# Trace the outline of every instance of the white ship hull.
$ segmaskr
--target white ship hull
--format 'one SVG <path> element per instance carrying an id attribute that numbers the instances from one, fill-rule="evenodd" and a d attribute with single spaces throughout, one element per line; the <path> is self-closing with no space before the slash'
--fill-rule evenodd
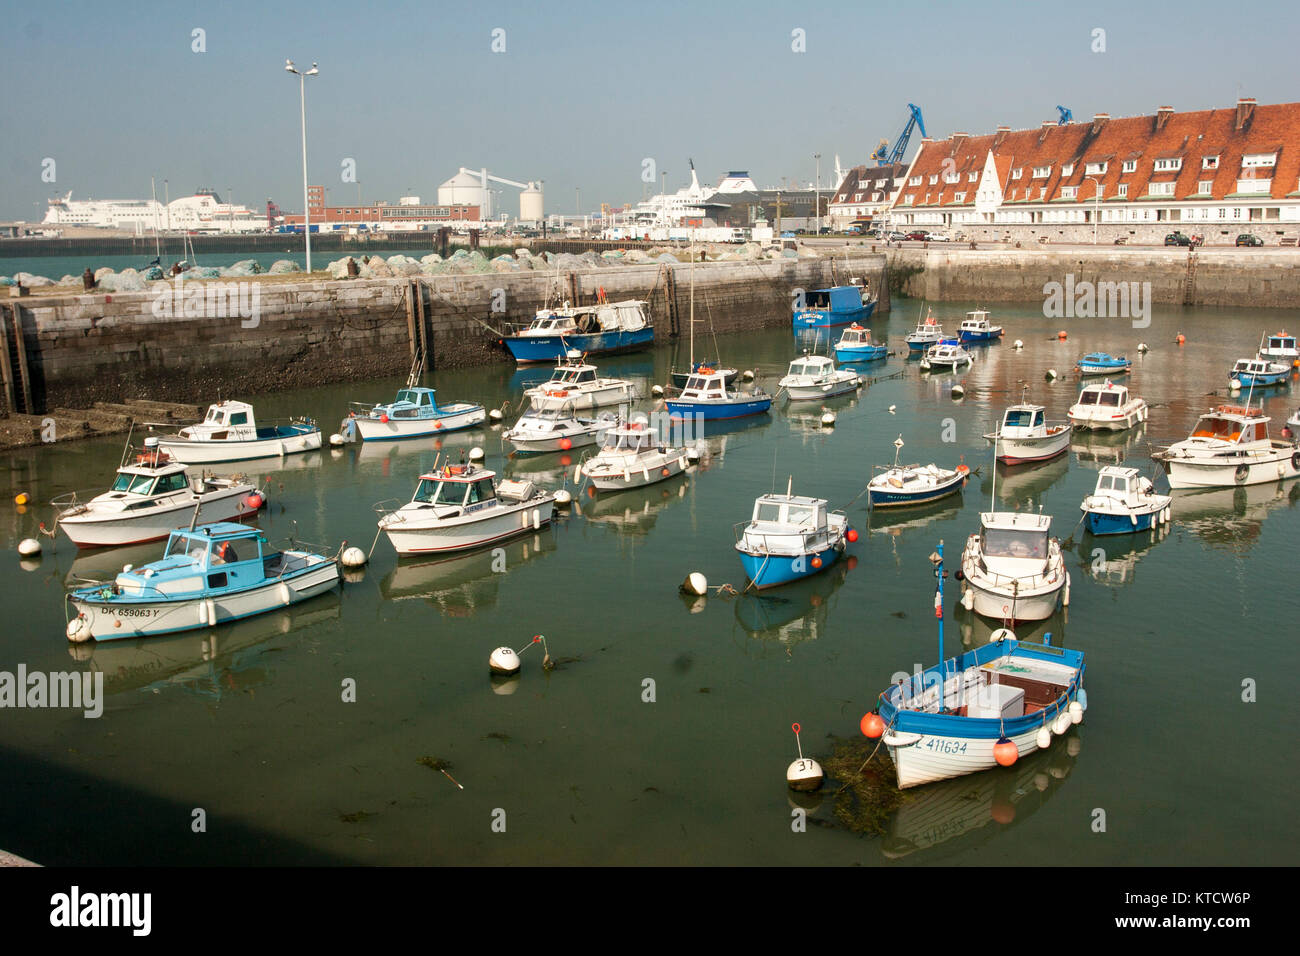
<path id="1" fill-rule="evenodd" d="M 1113 410 L 1097 406 L 1091 406 L 1085 411 L 1070 411 L 1069 420 L 1074 428 L 1078 430 L 1105 431 L 1119 431 L 1126 430 L 1148 420 L 1149 408 L 1145 401 L 1134 401 L 1125 407 Z"/>
<path id="2" fill-rule="evenodd" d="M 58 520 L 59 526 L 79 548 L 111 547 L 142 543 L 166 538 L 172 530 L 187 526 L 193 519 L 196 499 L 192 492 L 184 492 L 173 502 L 131 512 L 98 512 L 92 507 L 77 514 L 61 515 Z M 257 490 L 248 485 L 238 485 L 231 488 L 203 494 L 196 524 L 207 524 L 240 518 L 257 513 L 257 509 L 246 504 L 246 498 Z"/>
<path id="3" fill-rule="evenodd" d="M 1300 450 L 1288 443 L 1276 443 L 1271 451 L 1259 451 L 1227 457 L 1168 457 L 1163 460 L 1171 489 L 1247 486 L 1286 480 L 1300 475 Z"/>
<path id="4" fill-rule="evenodd" d="M 885 734 L 884 740 L 895 766 L 899 788 L 903 789 L 983 771 L 998 766 L 992 751 L 997 739 L 926 735 L 914 733 Z M 1007 738 L 1017 745 L 1020 760 L 1037 750 L 1037 729 Z"/>
<path id="5" fill-rule="evenodd" d="M 1007 464 L 1017 464 L 1048 460 L 1066 451 L 1069 447 L 1071 430 L 1062 426 L 1057 433 L 1033 438 L 1015 438 L 997 437 L 997 459 Z"/>
<path id="6" fill-rule="evenodd" d="M 357 417 L 351 419 L 362 441 L 394 440 L 437 435 L 470 427 L 483 423 L 486 419 L 486 411 L 480 406 L 474 406 L 467 411 L 450 413 L 434 419 L 402 418 L 390 418 L 386 422 L 379 418 Z"/>
<path id="7" fill-rule="evenodd" d="M 279 438 L 238 441 L 191 440 L 172 437 L 159 439 L 158 448 L 176 461 L 185 464 L 205 464 L 279 457 L 321 449 L 321 436 L 319 429 L 311 432 Z"/>
<path id="8" fill-rule="evenodd" d="M 394 512 L 383 519 L 381 527 L 399 556 L 453 552 L 484 546 L 519 534 L 532 532 L 550 523 L 553 517 L 554 497 L 550 495 L 516 504 L 502 505 L 490 509 L 490 516 L 483 517 L 474 513 L 444 520 L 418 518 L 418 512 Z"/>
<path id="9" fill-rule="evenodd" d="M 617 461 L 602 461 L 598 456 L 582 467 L 594 487 L 602 491 L 614 491 L 642 487 L 671 478 L 685 471 L 687 464 L 685 452 L 679 449 L 663 455 L 642 456 L 636 460 Z"/>
<path id="10" fill-rule="evenodd" d="M 630 403 L 638 398 L 637 388 L 629 382 L 617 382 L 589 389 L 547 390 L 543 388 L 527 389 L 524 394 L 530 398 L 537 409 L 547 411 L 587 411 L 604 406 Z"/>
<path id="11" fill-rule="evenodd" d="M 818 385 L 788 385 L 784 386 L 790 401 L 797 401 L 826 399 L 853 392 L 859 387 L 860 379 L 856 376 Z"/>
<path id="12" fill-rule="evenodd" d="M 1069 574 L 1060 571 L 1056 582 L 1043 588 L 1023 589 L 1014 593 L 1011 587 L 993 583 L 982 576 L 973 576 L 968 570 L 963 592 L 963 606 L 982 616 L 998 620 L 1033 621 L 1045 620 L 1053 615 L 1060 606 L 1069 583 Z"/>

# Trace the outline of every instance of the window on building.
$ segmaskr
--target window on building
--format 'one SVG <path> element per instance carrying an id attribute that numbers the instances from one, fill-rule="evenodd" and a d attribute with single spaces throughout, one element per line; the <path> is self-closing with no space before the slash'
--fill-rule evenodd
<path id="1" fill-rule="evenodd" d="M 909 179 L 908 184 L 910 186 L 917 186 L 921 185 L 922 181 L 922 176 L 916 176 Z"/>
<path id="2" fill-rule="evenodd" d="M 1067 186 L 1062 188 L 1061 193 L 1061 197 L 1064 199 L 1075 199 L 1077 195 L 1078 186 Z"/>
<path id="3" fill-rule="evenodd" d="M 1149 184 L 1148 195 L 1155 196 L 1172 196 L 1174 193 L 1175 182 L 1153 182 Z"/>
<path id="4" fill-rule="evenodd" d="M 905 197 L 904 202 L 905 205 L 909 206 L 913 205 L 915 196 L 909 195 Z"/>
<path id="5" fill-rule="evenodd" d="M 877 202 L 881 201 L 882 197 L 882 192 L 878 191 L 872 193 L 872 202 Z"/>
<path id="6" fill-rule="evenodd" d="M 1038 166 L 1033 168 L 1033 178 L 1046 178 L 1050 176 L 1051 170 L 1050 164 L 1045 166 Z"/>
<path id="7" fill-rule="evenodd" d="M 1022 178 L 1023 168 L 1017 168 L 1012 170 L 1011 177 L 1014 180 L 1018 180 Z"/>
<path id="8" fill-rule="evenodd" d="M 1207 181 L 1202 181 L 1198 182 L 1197 194 L 1208 195 L 1212 193 L 1212 180 Z"/>
<path id="9" fill-rule="evenodd" d="M 1096 198 L 1100 200 L 1104 198 L 1105 189 L 1104 185 L 1097 184 L 1096 187 Z"/>
<path id="10" fill-rule="evenodd" d="M 1108 168 L 1108 162 L 1087 163 L 1085 170 L 1085 175 L 1102 175 L 1106 173 Z"/>
<path id="11" fill-rule="evenodd" d="M 1155 172 L 1179 171 L 1181 168 L 1182 161 L 1181 157 L 1158 159 L 1155 162 Z"/>
<path id="12" fill-rule="evenodd" d="M 972 183 L 977 182 L 979 173 L 976 171 L 971 171 L 968 176 L 968 182 Z"/>
<path id="13" fill-rule="evenodd" d="M 1067 177 L 1073 174 L 1075 164 L 1071 163 L 1062 165 L 1061 173 L 1063 177 Z"/>
<path id="14" fill-rule="evenodd" d="M 966 196 L 966 192 L 958 192 L 954 194 L 954 200 L 960 203 L 965 202 Z"/>
<path id="15" fill-rule="evenodd" d="M 1117 187 L 1117 195 L 1119 198 L 1123 198 L 1127 197 L 1128 191 L 1128 184 L 1119 184 Z"/>
<path id="16" fill-rule="evenodd" d="M 1209 170 L 1217 169 L 1219 166 L 1219 155 L 1209 155 L 1203 157 L 1202 164 L 1202 168 Z"/>
<path id="17" fill-rule="evenodd" d="M 1045 186 L 1040 188 L 1039 193 L 1039 201 L 1044 200 L 1046 197 L 1047 190 Z"/>
<path id="18" fill-rule="evenodd" d="M 1238 179 L 1236 191 L 1239 193 L 1258 194 L 1267 194 L 1271 192 L 1271 179 L 1264 179 L 1252 177 Z"/>
<path id="19" fill-rule="evenodd" d="M 1276 152 L 1264 154 L 1249 154 L 1243 155 L 1242 162 L 1242 168 L 1263 167 L 1276 165 Z"/>

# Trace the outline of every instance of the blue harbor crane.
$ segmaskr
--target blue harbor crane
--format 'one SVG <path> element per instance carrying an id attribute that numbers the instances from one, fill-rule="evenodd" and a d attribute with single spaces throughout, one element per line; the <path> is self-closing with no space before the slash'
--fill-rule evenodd
<path id="1" fill-rule="evenodd" d="M 887 139 L 882 139 L 876 150 L 869 157 L 879 165 L 893 165 L 900 162 L 906 150 L 913 129 L 919 127 L 922 137 L 927 136 L 920 107 L 909 103 L 908 107 L 910 114 L 909 120 L 891 150 Z"/>
<path id="2" fill-rule="evenodd" d="M 1073 117 L 1072 112 L 1069 108 L 1057 104 L 1056 108 L 1060 115 L 1058 125 L 1065 125 L 1071 122 Z"/>

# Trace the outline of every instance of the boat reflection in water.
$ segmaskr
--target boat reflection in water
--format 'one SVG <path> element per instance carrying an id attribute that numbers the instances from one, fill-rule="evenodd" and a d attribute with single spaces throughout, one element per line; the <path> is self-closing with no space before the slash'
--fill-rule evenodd
<path id="1" fill-rule="evenodd" d="M 1068 646 L 1065 640 L 1068 620 L 1068 609 L 1060 608 L 1049 618 L 1037 621 L 1019 621 L 1014 629 L 1015 637 L 1024 642 L 1039 644 L 1046 643 L 1045 638 L 1049 633 L 1051 646 L 1061 647 Z M 981 616 L 973 611 L 966 611 L 958 605 L 952 612 L 959 628 L 963 646 L 969 649 L 990 643 L 995 632 L 1006 626 L 1003 622 Z"/>
<path id="2" fill-rule="evenodd" d="M 826 571 L 791 583 L 774 592 L 744 591 L 734 599 L 736 621 L 748 637 L 765 642 L 776 641 L 790 654 L 796 644 L 817 639 L 825 633 L 834 602 L 833 598 L 847 575 L 857 564 L 856 556 L 851 555 Z"/>
<path id="3" fill-rule="evenodd" d="M 952 496 L 935 501 L 901 508 L 868 510 L 866 518 L 866 526 L 869 533 L 898 536 L 907 530 L 922 528 L 936 521 L 956 518 L 961 512 L 963 505 L 961 496 Z"/>
<path id="4" fill-rule="evenodd" d="M 652 485 L 620 491 L 600 492 L 588 485 L 579 502 L 575 499 L 581 517 L 590 523 L 611 528 L 625 535 L 646 536 L 654 526 L 660 513 L 671 504 L 685 498 L 690 482 L 670 480 Z"/>
<path id="5" fill-rule="evenodd" d="M 1093 580 L 1106 586 L 1117 587 L 1133 582 L 1137 562 L 1170 533 L 1170 525 L 1159 525 L 1151 530 L 1121 537 L 1081 535 L 1075 550 L 1080 558 L 1079 567 Z"/>
<path id="6" fill-rule="evenodd" d="M 992 839 L 1006 827 L 1023 821 L 1048 802 L 1071 773 L 1082 748 L 1082 728 L 1075 727 L 1063 741 L 1054 741 L 1050 748 L 1035 751 L 1007 768 L 998 767 L 981 773 L 936 783 L 908 792 L 903 803 L 892 816 L 881 842 L 881 853 L 890 860 L 944 848 L 944 854 L 932 853 L 935 863 L 942 856 L 973 848 Z"/>
<path id="7" fill-rule="evenodd" d="M 554 552 L 556 548 L 554 527 L 549 525 L 533 534 L 513 539 L 494 547 L 438 558 L 399 559 L 398 564 L 379 582 L 382 599 L 392 601 L 416 599 L 428 600 L 443 615 L 449 617 L 466 617 L 481 609 L 494 606 L 497 602 L 500 587 L 512 571 L 526 563 Z"/>
<path id="8" fill-rule="evenodd" d="M 88 670 L 105 674 L 105 691 L 114 694 L 134 690 L 178 689 L 217 701 L 229 693 L 245 691 L 270 679 L 264 660 L 266 649 L 259 646 L 277 637 L 328 625 L 341 619 L 341 602 L 338 590 L 332 590 L 306 603 L 213 628 L 174 635 L 104 642 L 93 641 L 68 645 L 68 653 Z"/>
<path id="9" fill-rule="evenodd" d="M 1129 430 L 1118 432 L 1076 431 L 1072 434 L 1069 448 L 1079 464 L 1099 470 L 1103 466 L 1123 464 L 1129 456 L 1141 450 L 1145 452 L 1145 422 Z"/>
<path id="10" fill-rule="evenodd" d="M 869 390 L 869 385 L 864 384 L 858 391 L 822 401 L 802 402 L 787 405 L 782 416 L 789 422 L 791 431 L 804 436 L 805 442 L 811 435 L 830 435 L 834 430 L 822 424 L 823 411 L 830 411 L 838 416 L 843 415 L 856 407 Z"/>
<path id="11" fill-rule="evenodd" d="M 1243 554 L 1254 546 L 1261 533 L 1265 518 L 1272 512 L 1282 508 L 1294 507 L 1300 500 L 1300 484 L 1291 482 L 1253 485 L 1231 488 L 1172 490 L 1173 524 L 1189 531 L 1213 548 Z"/>
<path id="12" fill-rule="evenodd" d="M 426 437 L 394 442 L 360 442 L 355 448 L 356 462 L 369 470 L 379 465 L 385 478 L 390 475 L 390 465 L 400 458 L 402 470 L 410 472 L 421 470 L 426 466 L 431 467 L 435 455 L 443 451 L 445 461 L 457 462 L 462 451 L 467 455 L 470 449 L 476 446 L 494 451 L 501 443 L 499 435 L 485 428 L 473 428 L 430 438 Z"/>
<path id="13" fill-rule="evenodd" d="M 1036 509 L 1043 501 L 1043 497 L 1050 488 L 1068 473 L 1069 466 L 1068 455 L 1062 455 L 1051 461 L 1036 465 L 1015 465 L 1009 466 L 997 463 L 991 467 L 997 467 L 996 486 L 997 498 L 1003 503 L 1016 506 L 1022 509 Z M 986 499 L 990 496 L 992 475 L 981 483 L 981 493 Z"/>

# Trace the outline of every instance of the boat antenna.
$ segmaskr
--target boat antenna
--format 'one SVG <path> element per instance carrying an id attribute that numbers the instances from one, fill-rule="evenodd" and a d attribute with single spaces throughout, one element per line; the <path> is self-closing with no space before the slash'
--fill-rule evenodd
<path id="1" fill-rule="evenodd" d="M 787 494 L 786 496 L 787 498 L 792 497 L 792 475 L 788 476 Z"/>
<path id="2" fill-rule="evenodd" d="M 904 444 L 901 433 L 893 444 L 895 445 L 896 451 L 894 466 L 895 469 L 898 469 L 899 455 Z"/>
<path id="3" fill-rule="evenodd" d="M 990 507 L 992 512 L 996 512 L 996 489 L 997 467 L 997 453 L 998 431 L 994 431 L 994 461 L 992 467 L 992 486 Z"/>
<path id="4" fill-rule="evenodd" d="M 934 569 L 937 586 L 935 601 L 935 614 L 938 621 L 939 662 L 942 669 L 944 658 L 944 634 L 943 583 L 945 575 L 943 549 L 943 540 L 940 539 L 936 551 L 929 557 Z M 941 669 L 938 689 L 937 709 L 942 714 L 944 703 L 944 684 L 945 672 Z"/>

